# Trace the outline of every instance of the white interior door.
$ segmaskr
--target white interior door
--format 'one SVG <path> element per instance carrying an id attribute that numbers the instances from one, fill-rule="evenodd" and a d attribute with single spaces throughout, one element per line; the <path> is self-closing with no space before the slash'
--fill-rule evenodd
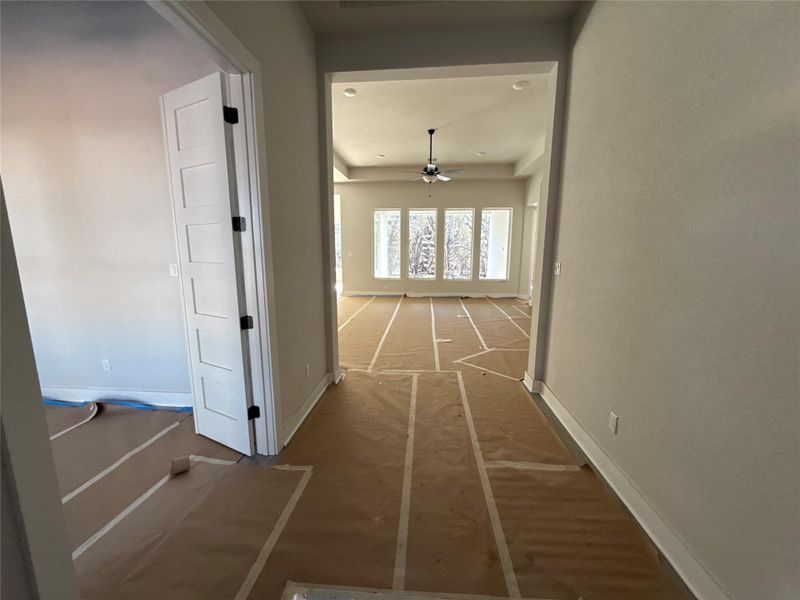
<path id="1" fill-rule="evenodd" d="M 253 428 L 248 418 L 248 408 L 252 403 L 250 384 L 245 306 L 241 272 L 241 245 L 233 226 L 237 205 L 231 127 L 223 117 L 225 82 L 223 73 L 216 73 L 165 94 L 162 98 L 187 328 L 193 388 L 195 428 L 197 432 L 245 454 L 253 454 Z"/>

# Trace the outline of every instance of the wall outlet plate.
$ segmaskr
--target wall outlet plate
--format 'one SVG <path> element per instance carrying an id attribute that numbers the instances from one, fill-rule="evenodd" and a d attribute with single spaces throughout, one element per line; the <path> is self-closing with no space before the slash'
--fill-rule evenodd
<path id="1" fill-rule="evenodd" d="M 559 276 L 561 273 L 561 264 L 560 262 L 556 262 L 554 268 L 554 272 L 556 276 Z"/>
<path id="2" fill-rule="evenodd" d="M 110 359 L 105 358 L 101 360 L 101 363 L 104 371 L 111 371 Z"/>

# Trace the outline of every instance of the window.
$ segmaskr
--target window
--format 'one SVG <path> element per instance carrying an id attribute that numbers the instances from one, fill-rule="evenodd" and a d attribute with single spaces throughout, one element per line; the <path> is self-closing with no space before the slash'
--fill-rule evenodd
<path id="1" fill-rule="evenodd" d="M 374 237 L 373 260 L 374 278 L 400 279 L 400 255 L 401 219 L 400 210 L 396 209 L 374 210 Z"/>
<path id="2" fill-rule="evenodd" d="M 483 209 L 481 213 L 480 248 L 480 268 L 479 275 L 480 279 L 506 280 L 508 276 L 508 263 L 510 236 L 511 209 L 507 208 Z"/>
<path id="3" fill-rule="evenodd" d="M 436 241 L 437 213 L 436 209 L 427 209 L 423 210 L 409 210 L 408 217 L 408 240 L 409 244 L 408 263 L 408 273 L 410 279 L 431 279 L 436 277 Z"/>
<path id="4" fill-rule="evenodd" d="M 446 209 L 444 213 L 444 240 L 443 273 L 444 279 L 457 280 L 469 280 L 472 276 L 472 261 L 473 227 L 474 213 L 472 209 Z"/>

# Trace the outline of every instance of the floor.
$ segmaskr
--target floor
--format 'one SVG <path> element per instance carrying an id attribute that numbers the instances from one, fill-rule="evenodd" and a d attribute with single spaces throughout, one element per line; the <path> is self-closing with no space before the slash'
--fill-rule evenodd
<path id="1" fill-rule="evenodd" d="M 63 504 L 83 598 L 289 598 L 486 596 L 569 600 L 683 598 L 681 593 L 632 519 L 588 467 L 580 468 L 520 383 L 527 360 L 530 308 L 516 300 L 384 297 L 343 297 L 339 302 L 340 361 L 347 374 L 342 383 L 330 387 L 273 467 L 237 463 L 239 455 L 192 433 L 191 416 L 102 406 L 95 416 L 52 441 L 60 483 L 64 497 L 83 487 Z M 48 409 L 53 434 L 88 417 L 90 407 L 65 419 L 62 409 Z M 183 466 L 172 458 L 193 455 Z"/>

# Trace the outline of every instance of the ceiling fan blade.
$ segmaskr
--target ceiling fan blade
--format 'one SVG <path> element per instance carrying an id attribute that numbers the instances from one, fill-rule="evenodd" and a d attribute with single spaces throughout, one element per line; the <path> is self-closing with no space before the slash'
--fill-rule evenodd
<path id="1" fill-rule="evenodd" d="M 401 170 L 396 172 L 401 173 L 409 173 L 418 174 L 421 172 L 414 170 Z"/>
<path id="2" fill-rule="evenodd" d="M 448 169 L 441 171 L 442 173 L 451 174 L 464 172 L 464 169 L 459 169 Z"/>
<path id="3" fill-rule="evenodd" d="M 440 173 L 437 176 L 438 179 L 442 181 L 450 181 L 451 179 L 451 178 L 447 176 Z"/>
<path id="4" fill-rule="evenodd" d="M 422 180 L 422 176 L 419 176 L 414 178 L 408 181 L 412 182 Z"/>

